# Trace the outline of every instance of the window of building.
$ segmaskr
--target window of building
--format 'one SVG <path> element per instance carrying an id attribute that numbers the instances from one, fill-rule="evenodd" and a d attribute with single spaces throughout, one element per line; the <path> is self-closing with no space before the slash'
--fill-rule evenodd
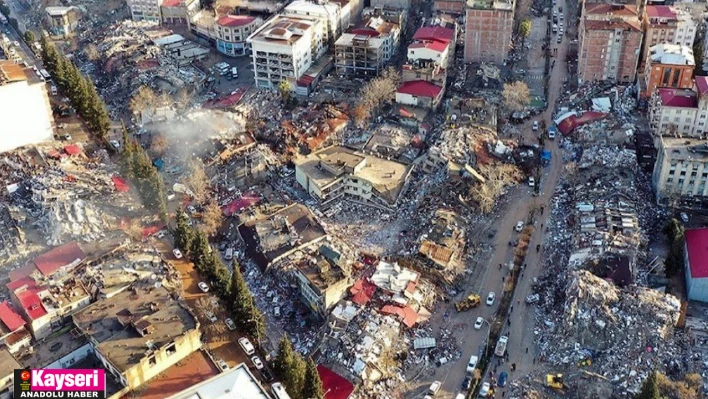
<path id="1" fill-rule="evenodd" d="M 155 366 L 157 364 L 156 357 L 153 355 L 148 358 L 148 363 L 150 367 Z"/>
<path id="2" fill-rule="evenodd" d="M 166 347 L 166 354 L 169 356 L 174 354 L 177 352 L 176 347 L 176 343 L 173 342 L 173 343 Z"/>
<path id="3" fill-rule="evenodd" d="M 680 176 L 684 176 L 686 175 L 686 171 L 684 170 L 683 169 L 680 173 Z"/>
<path id="4" fill-rule="evenodd" d="M 672 183 L 674 179 L 672 178 L 668 178 L 667 181 L 667 183 Z"/>
<path id="5" fill-rule="evenodd" d="M 675 169 L 670 169 L 669 171 L 669 175 L 673 175 L 675 173 Z"/>

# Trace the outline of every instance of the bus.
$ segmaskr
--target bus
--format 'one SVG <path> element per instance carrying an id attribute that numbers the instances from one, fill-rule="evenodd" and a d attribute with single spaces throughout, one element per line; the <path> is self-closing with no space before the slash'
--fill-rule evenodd
<path id="1" fill-rule="evenodd" d="M 45 70 L 47 69 L 42 69 L 38 72 L 45 81 L 49 81 L 51 79 L 51 75 Z"/>
<path id="2" fill-rule="evenodd" d="M 273 383 L 271 387 L 271 391 L 273 395 L 276 399 L 290 399 L 290 398 L 285 389 L 282 385 L 281 383 Z"/>

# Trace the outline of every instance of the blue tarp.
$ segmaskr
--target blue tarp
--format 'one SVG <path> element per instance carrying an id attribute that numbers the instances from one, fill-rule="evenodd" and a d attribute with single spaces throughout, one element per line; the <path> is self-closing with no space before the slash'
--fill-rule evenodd
<path id="1" fill-rule="evenodd" d="M 160 157 L 153 162 L 153 165 L 159 170 L 161 170 L 164 165 L 164 162 Z"/>
<path id="2" fill-rule="evenodd" d="M 551 160 L 551 157 L 552 155 L 550 150 L 543 150 L 541 154 L 542 161 L 543 160 Z"/>

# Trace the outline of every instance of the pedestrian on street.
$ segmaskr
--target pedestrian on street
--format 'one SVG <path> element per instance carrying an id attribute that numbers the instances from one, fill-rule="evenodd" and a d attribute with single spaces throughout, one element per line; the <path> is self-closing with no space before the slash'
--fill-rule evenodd
<path id="1" fill-rule="evenodd" d="M 505 391 L 502 391 L 502 397 L 506 396 L 505 395 Z"/>
<path id="2" fill-rule="evenodd" d="M 517 304 L 520 304 L 520 300 L 517 300 Z"/>
<path id="3" fill-rule="evenodd" d="M 527 346 L 526 351 L 527 354 L 529 352 L 529 348 Z"/>
<path id="4" fill-rule="evenodd" d="M 510 323 L 510 319 L 507 320 L 507 325 L 510 326 L 511 322 Z"/>
<path id="5" fill-rule="evenodd" d="M 513 312 L 513 306 L 514 305 L 510 306 L 510 312 Z"/>
<path id="6" fill-rule="evenodd" d="M 505 278 L 503 275 L 502 277 L 502 282 L 506 281 L 505 280 Z"/>

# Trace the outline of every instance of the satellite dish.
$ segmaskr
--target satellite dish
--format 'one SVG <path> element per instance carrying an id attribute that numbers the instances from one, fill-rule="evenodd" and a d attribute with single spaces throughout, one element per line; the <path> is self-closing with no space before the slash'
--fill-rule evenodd
<path id="1" fill-rule="evenodd" d="M 154 284 L 155 288 L 160 289 L 162 287 L 162 283 L 161 282 L 157 282 Z"/>

